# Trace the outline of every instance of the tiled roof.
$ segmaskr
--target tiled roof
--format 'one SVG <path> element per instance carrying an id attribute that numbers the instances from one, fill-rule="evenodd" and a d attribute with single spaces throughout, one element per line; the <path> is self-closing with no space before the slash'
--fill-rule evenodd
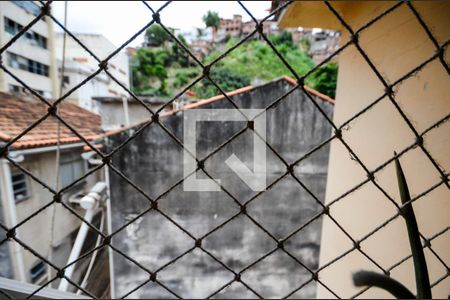
<path id="1" fill-rule="evenodd" d="M 6 93 L 0 92 L 0 141 L 7 142 L 17 136 L 36 121 L 47 113 L 48 106 L 39 100 L 26 100 L 20 97 Z M 101 117 L 70 103 L 61 102 L 58 106 L 60 116 L 81 135 L 88 140 L 98 139 L 103 133 L 101 126 Z M 11 145 L 13 149 L 22 149 L 56 145 L 57 141 L 57 130 L 59 121 L 54 117 L 50 116 Z M 68 127 L 61 123 L 60 132 L 60 144 L 67 144 L 80 142 L 80 138 L 73 133 Z"/>
<path id="2" fill-rule="evenodd" d="M 332 98 L 324 94 L 323 94 L 316 90 L 306 85 L 304 85 L 304 89 L 310 94 L 315 96 L 322 100 L 330 103 L 334 105 L 335 104 L 335 100 Z M 288 76 L 284 76 L 281 78 L 285 80 L 288 82 L 292 85 L 295 86 L 297 83 L 298 82 L 294 79 Z"/>

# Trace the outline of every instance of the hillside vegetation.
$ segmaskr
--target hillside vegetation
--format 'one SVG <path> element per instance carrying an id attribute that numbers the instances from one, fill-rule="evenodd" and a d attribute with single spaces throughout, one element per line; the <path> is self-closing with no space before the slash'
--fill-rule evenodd
<path id="1" fill-rule="evenodd" d="M 184 50 L 174 42 L 170 47 L 165 39 L 159 39 L 159 44 L 152 48 L 139 48 L 132 61 L 133 79 L 133 90 L 138 94 L 158 96 L 162 98 L 170 98 L 190 83 L 201 74 L 202 70 L 198 67 L 193 59 L 188 57 Z M 291 71 L 286 67 L 267 42 L 263 40 L 253 39 L 242 44 L 212 66 L 210 73 L 211 78 L 225 91 L 229 91 L 258 82 L 268 81 L 285 75 L 293 77 Z M 269 37 L 279 52 L 299 76 L 304 75 L 316 65 L 311 58 L 297 45 L 293 43 L 291 35 L 287 32 L 283 32 L 278 35 Z M 305 83 L 318 91 L 333 97 L 335 96 L 335 92 L 337 73 L 337 66 L 334 62 L 320 68 L 306 78 Z M 203 79 L 191 88 L 198 99 L 207 98 L 221 93 L 209 80 Z M 215 60 L 225 51 L 237 43 L 238 39 L 230 38 L 226 44 L 218 44 L 209 55 L 205 57 L 203 63 L 208 64 Z M 188 47 L 182 36 L 178 36 L 185 46 Z"/>

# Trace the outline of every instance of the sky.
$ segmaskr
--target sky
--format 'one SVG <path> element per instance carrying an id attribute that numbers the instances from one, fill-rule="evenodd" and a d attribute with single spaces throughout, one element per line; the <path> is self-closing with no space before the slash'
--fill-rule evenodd
<path id="1" fill-rule="evenodd" d="M 93 33 L 102 34 L 116 46 L 119 46 L 132 36 L 152 19 L 152 12 L 140 1 L 67 1 L 68 8 L 67 19 L 67 25 L 68 29 L 75 33 Z M 205 27 L 201 17 L 209 10 L 217 11 L 222 18 L 231 18 L 233 14 L 241 14 L 244 21 L 250 20 L 250 17 L 236 1 L 174 1 L 164 8 L 160 14 L 162 23 L 167 26 L 183 30 L 187 30 L 197 27 Z M 271 1 L 243 1 L 244 5 L 257 19 L 262 18 L 268 15 Z M 55 1 L 52 5 L 52 13 L 62 24 L 64 19 L 64 1 Z M 146 1 L 155 10 L 165 4 L 165 1 Z M 137 46 L 141 44 L 143 40 L 143 35 L 139 35 L 129 46 Z M 55 31 L 61 31 L 59 27 L 55 26 Z"/>

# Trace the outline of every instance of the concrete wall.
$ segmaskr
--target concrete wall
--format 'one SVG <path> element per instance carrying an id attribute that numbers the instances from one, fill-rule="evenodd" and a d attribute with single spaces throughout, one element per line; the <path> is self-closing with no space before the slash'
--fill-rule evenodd
<path id="1" fill-rule="evenodd" d="M 360 34 L 359 43 L 388 82 L 392 83 L 433 55 L 436 50 L 423 29 L 407 6 L 404 5 Z M 391 102 L 385 98 L 365 114 L 350 124 L 342 135 L 369 169 L 373 170 L 390 157 L 415 142 L 414 136 Z M 420 71 L 395 88 L 395 98 L 417 130 L 421 132 L 448 114 L 450 109 L 449 75 L 439 61 L 435 60 Z M 339 55 L 339 71 L 334 122 L 340 125 L 383 94 L 384 88 L 353 45 Z M 359 239 L 398 211 L 373 184 L 367 184 L 331 207 L 330 212 L 355 239 Z M 403 219 L 398 218 L 361 244 L 362 249 L 385 269 L 410 254 L 407 231 Z M 331 146 L 329 170 L 327 184 L 326 199 L 328 203 L 366 178 L 363 171 L 339 142 L 335 141 Z M 414 207 L 420 231 L 428 238 L 448 227 L 450 206 L 448 188 L 442 185 L 414 203 Z M 341 297 L 350 297 L 358 291 L 352 284 L 351 273 L 361 269 L 381 271 L 356 250 L 349 254 L 320 273 L 320 278 Z M 400 158 L 413 197 L 425 191 L 441 180 L 440 175 L 420 149 L 415 148 Z M 428 2 L 413 2 L 441 45 L 450 38 L 449 2 L 432 1 Z M 327 218 L 323 226 L 320 260 L 322 266 L 352 247 L 352 242 Z M 445 173 L 449 171 L 450 157 L 449 122 L 425 135 L 423 142 Z M 394 4 L 382 2 L 374 3 L 363 2 L 342 9 L 343 16 L 355 30 Z M 390 164 L 382 171 L 376 174 L 376 181 L 400 204 L 394 165 Z M 392 276 L 415 292 L 414 265 L 410 259 L 390 272 Z M 429 250 L 424 249 L 432 284 L 449 272 Z M 447 232 L 431 242 L 432 247 L 448 265 L 450 261 L 449 236 Z M 448 276 L 433 288 L 433 297 L 448 298 L 450 280 Z M 393 297 L 379 289 L 371 289 L 361 297 L 377 298 Z M 333 296 L 323 288 L 319 288 L 318 297 L 323 298 Z M 349 39 L 346 33 L 343 38 L 343 44 Z M 316 26 L 321 26 L 320 20 L 316 18 Z"/>
<path id="2" fill-rule="evenodd" d="M 122 101 L 97 101 L 99 107 L 98 112 L 101 117 L 102 123 L 102 127 L 105 131 L 118 129 L 124 127 L 133 126 L 143 122 L 151 118 L 150 112 L 141 104 L 134 100 L 128 100 L 128 116 L 130 124 L 126 124 L 126 121 L 124 109 Z M 156 105 L 148 103 L 147 104 L 151 110 L 156 111 L 163 105 Z"/>
<path id="3" fill-rule="evenodd" d="M 153 199 L 183 178 L 183 150 L 157 126 L 152 125 L 113 157 L 113 164 L 142 189 Z M 267 140 L 288 163 L 294 161 L 331 136 L 330 127 L 301 91 L 297 90 L 275 107 L 267 111 Z M 112 240 L 113 245 L 150 270 L 155 270 L 194 246 L 194 241 L 174 225 L 158 213 L 150 212 L 118 233 Z M 287 176 L 250 203 L 247 208 L 248 213 L 278 239 L 284 238 L 307 221 L 320 210 L 319 206 L 292 177 Z M 185 192 L 182 185 L 178 185 L 169 193 L 159 200 L 159 208 L 198 239 L 239 212 L 239 206 L 224 192 Z M 245 216 L 241 215 L 218 230 L 204 238 L 203 247 L 237 272 L 276 247 L 276 243 Z M 158 279 L 183 297 L 190 298 L 206 297 L 233 278 L 231 274 L 198 248 L 158 273 Z M 242 279 L 264 297 L 283 297 L 311 278 L 310 274 L 282 251 L 278 250 L 242 274 Z M 233 152 L 252 169 L 253 161 L 253 140 L 251 132 L 246 132 L 207 160 L 205 166 L 212 176 L 221 180 L 223 186 L 242 203 L 256 194 L 230 169 L 223 163 Z M 148 207 L 150 202 L 111 170 L 110 177 L 113 231 L 118 228 Z M 313 270 L 317 269 L 321 222 L 320 218 L 286 241 L 286 249 Z M 197 126 L 197 154 L 200 158 L 213 150 L 245 126 L 246 122 L 204 122 Z M 295 172 L 299 179 L 320 199 L 324 197 L 329 148 L 325 147 L 297 166 Z M 293 87 L 281 79 L 232 98 L 240 108 L 264 108 Z M 116 253 L 114 257 L 115 296 L 119 298 L 149 278 L 148 274 Z M 285 172 L 286 168 L 271 151 L 267 149 L 267 182 L 271 183 Z M 131 295 L 132 297 L 151 298 L 169 297 L 168 292 L 150 282 Z M 183 112 L 163 119 L 162 123 L 179 139 L 183 140 Z M 221 297 L 252 297 L 256 296 L 236 282 L 220 293 Z M 125 139 L 133 131 L 126 131 L 109 139 L 107 145 L 110 150 Z M 315 297 L 315 284 L 309 284 L 293 297 Z M 197 108 L 233 108 L 225 98 Z M 331 117 L 334 105 L 320 99 L 315 100 Z"/>

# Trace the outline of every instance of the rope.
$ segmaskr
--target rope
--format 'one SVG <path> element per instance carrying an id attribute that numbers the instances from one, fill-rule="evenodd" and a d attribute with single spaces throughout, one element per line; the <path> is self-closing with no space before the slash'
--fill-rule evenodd
<path id="1" fill-rule="evenodd" d="M 56 151 L 55 164 L 56 168 L 55 173 L 55 190 L 59 192 L 60 186 L 60 147 L 61 127 L 61 123 L 62 122 L 58 121 L 57 126 L 57 140 Z M 56 209 L 56 203 L 53 203 L 51 213 L 50 237 L 48 257 L 51 262 L 53 253 L 53 245 L 55 237 L 54 230 L 55 225 Z M 62 95 L 64 84 L 65 63 L 66 49 L 66 38 L 67 34 L 64 31 L 63 37 L 62 60 L 61 73 L 61 77 L 59 89 L 59 97 L 63 96 Z M 67 1 L 64 1 L 64 26 L 67 27 Z M 52 277 L 52 267 L 48 266 L 47 271 L 47 275 L 49 279 Z M 56 110 L 58 114 L 59 108 L 57 105 Z"/>

